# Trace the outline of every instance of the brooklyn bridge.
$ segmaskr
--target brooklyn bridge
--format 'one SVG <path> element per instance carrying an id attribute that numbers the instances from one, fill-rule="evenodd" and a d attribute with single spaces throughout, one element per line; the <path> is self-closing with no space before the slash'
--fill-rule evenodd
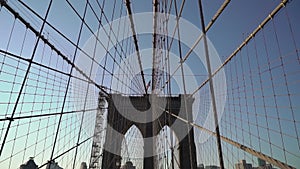
<path id="1" fill-rule="evenodd" d="M 0 169 L 226 169 L 291 169 L 300 168 L 300 52 L 300 1 L 294 0 L 222 0 L 59 0 L 0 0 Z"/>

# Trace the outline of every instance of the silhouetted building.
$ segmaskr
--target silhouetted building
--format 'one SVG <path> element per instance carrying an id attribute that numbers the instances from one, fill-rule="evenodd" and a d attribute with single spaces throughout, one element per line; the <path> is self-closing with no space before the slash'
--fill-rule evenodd
<path id="1" fill-rule="evenodd" d="M 59 166 L 57 162 L 51 161 L 47 164 L 46 169 L 63 169 L 63 168 Z"/>
<path id="2" fill-rule="evenodd" d="M 235 169 L 252 169 L 252 164 L 248 163 L 246 163 L 246 160 L 241 160 L 241 162 L 236 164 L 235 165 Z"/>
<path id="3" fill-rule="evenodd" d="M 204 169 L 204 164 L 199 164 L 197 167 L 197 169 Z"/>
<path id="4" fill-rule="evenodd" d="M 206 166 L 205 169 L 220 169 L 220 167 L 213 165 L 208 165 L 210 166 Z"/>
<path id="5" fill-rule="evenodd" d="M 20 167 L 20 169 L 37 169 L 38 166 L 36 165 L 33 159 L 33 157 L 30 157 L 29 161 L 26 162 L 26 164 L 22 164 Z"/>
<path id="6" fill-rule="evenodd" d="M 274 169 L 276 168 L 272 168 L 274 167 L 270 164 L 266 164 L 263 166 L 253 167 L 253 169 Z"/>
<path id="7" fill-rule="evenodd" d="M 80 168 L 81 169 L 87 169 L 87 165 L 86 162 L 82 162 Z"/>
<path id="8" fill-rule="evenodd" d="M 132 165 L 134 164 L 130 161 L 128 161 L 124 164 L 126 165 L 124 165 L 119 169 L 136 169 L 136 167 Z"/>

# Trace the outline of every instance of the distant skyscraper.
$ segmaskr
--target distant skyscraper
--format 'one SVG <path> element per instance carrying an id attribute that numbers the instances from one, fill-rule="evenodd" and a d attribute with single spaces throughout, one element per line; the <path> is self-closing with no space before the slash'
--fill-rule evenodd
<path id="1" fill-rule="evenodd" d="M 263 160 L 259 158 L 258 159 L 258 165 L 261 166 L 266 166 L 266 162 Z"/>
<path id="2" fill-rule="evenodd" d="M 20 167 L 20 169 L 36 169 L 38 167 L 35 163 L 33 159 L 33 157 L 30 157 L 29 161 L 26 162 L 26 164 L 22 164 Z"/>
<path id="3" fill-rule="evenodd" d="M 267 164 L 263 166 L 253 167 L 253 169 L 274 169 L 276 168 L 272 168 L 274 167 L 270 164 Z"/>
<path id="4" fill-rule="evenodd" d="M 253 169 L 274 169 L 271 164 L 266 164 L 266 161 L 262 159 L 258 158 L 258 167 L 253 167 Z"/>
<path id="5" fill-rule="evenodd" d="M 252 169 L 252 164 L 246 163 L 246 160 L 241 160 L 241 162 L 236 164 L 235 165 L 235 169 Z"/>

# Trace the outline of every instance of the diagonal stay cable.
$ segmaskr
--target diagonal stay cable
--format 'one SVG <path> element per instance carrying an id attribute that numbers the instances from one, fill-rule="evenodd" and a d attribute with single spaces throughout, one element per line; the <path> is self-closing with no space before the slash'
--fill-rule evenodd
<path id="1" fill-rule="evenodd" d="M 144 73 L 141 60 L 141 56 L 139 51 L 138 40 L 137 42 L 137 37 L 135 29 L 134 21 L 133 19 L 132 12 L 130 4 L 130 1 L 128 0 L 126 0 L 125 4 L 126 4 L 128 15 L 130 22 L 133 38 L 135 46 L 136 52 L 138 59 L 139 66 L 141 73 L 143 83 L 146 95 L 147 93 L 147 88 L 145 80 Z"/>
<path id="2" fill-rule="evenodd" d="M 259 152 L 251 148 L 241 144 L 224 136 L 221 135 L 220 138 L 221 140 L 234 146 L 250 154 L 260 158 L 272 164 L 284 169 L 295 169 L 295 168 L 291 166 L 265 154 L 261 152 Z M 165 111 L 172 116 L 186 123 L 203 131 L 216 137 L 216 133 L 195 123 L 181 117 L 169 111 L 164 109 L 165 108 L 160 107 L 160 109 Z"/>
<path id="3" fill-rule="evenodd" d="M 212 26 L 228 5 L 229 4 L 231 0 L 226 0 L 221 6 L 215 14 L 211 20 L 205 28 L 205 31 L 208 32 L 208 31 Z M 201 34 L 197 39 L 193 45 L 189 50 L 184 57 L 183 56 L 182 62 L 185 62 L 192 52 L 202 39 L 203 38 L 203 34 Z M 178 65 L 174 71 L 170 76 L 167 81 L 166 81 L 164 86 L 162 86 L 162 90 L 168 83 L 170 83 L 171 78 L 172 78 L 179 69 L 180 68 L 180 64 L 178 64 Z M 178 23 L 177 24 L 178 26 Z M 176 27 L 177 29 L 177 26 Z M 171 44 L 170 45 L 171 47 Z M 170 47 L 169 48 L 170 50 Z"/>
<path id="4" fill-rule="evenodd" d="M 93 138 L 93 136 L 89 137 L 77 144 L 67 150 L 60 154 L 55 157 L 54 156 L 52 160 L 54 161 L 59 158 L 63 156 L 71 151 L 76 148 L 80 146 L 86 142 Z M 47 165 L 48 164 L 50 163 L 48 162 L 47 162 L 43 164 L 38 167 L 38 169 L 39 169 Z"/>
<path id="5" fill-rule="evenodd" d="M 79 13 L 71 3 L 69 0 L 66 0 L 67 3 L 72 9 L 75 13 L 80 19 L 91 33 L 93 34 L 97 41 L 106 51 L 106 52 L 120 68 L 125 74 L 125 71 L 120 65 L 114 58 L 114 57 L 111 52 L 108 51 L 108 50 L 103 43 L 99 38 L 100 37 L 95 36 L 95 35 L 92 29 L 84 19 L 84 18 L 81 17 Z M 87 52 L 80 51 L 84 53 L 92 60 L 98 65 L 104 69 L 112 75 L 112 73 L 107 70 L 105 66 L 103 66 L 92 58 L 92 57 L 87 54 L 85 53 Z M 117 40 L 117 38 L 114 31 L 113 32 L 111 24 L 109 24 L 110 30 L 109 32 L 111 32 L 114 36 Z M 105 34 L 110 38 L 108 38 L 112 43 L 112 40 L 109 33 L 106 31 L 104 29 Z M 134 91 L 134 89 L 133 89 L 127 84 L 123 82 L 122 83 L 129 88 Z M 89 6 L 92 8 L 91 5 L 88 0 L 86 1 L 88 5 Z M 99 24 L 100 23 L 102 27 L 103 25 L 101 20 L 98 20 Z M 77 46 L 76 44 L 76 48 L 80 49 L 78 44 Z M 103 12 L 103 16 L 106 16 L 104 13 Z M 117 77 L 115 78 L 118 80 L 120 80 Z M 104 18 L 108 19 L 106 17 Z M 120 54 L 119 54 L 120 56 L 122 55 Z"/>
<path id="6" fill-rule="evenodd" d="M 231 55 L 227 57 L 227 58 L 212 74 L 211 78 L 212 78 L 230 61 L 231 61 L 232 58 L 235 57 L 238 52 L 253 38 L 254 38 L 257 33 L 273 18 L 289 1 L 290 0 L 282 0 L 278 6 L 260 23 L 257 27 L 238 47 Z M 202 87 L 210 81 L 210 78 L 208 78 L 193 92 L 191 96 L 195 95 Z"/>
<path id="7" fill-rule="evenodd" d="M 46 44 L 54 51 L 60 56 L 61 56 L 63 60 L 64 60 L 69 64 L 76 70 L 85 78 L 94 85 L 100 90 L 107 95 L 109 94 L 105 91 L 110 88 L 100 85 L 93 80 L 89 77 L 76 65 L 69 59 L 67 55 L 66 55 L 61 51 L 57 48 L 47 39 L 34 28 L 18 13 L 6 3 L 3 3 L 2 6 L 8 8 L 6 9 L 10 12 L 25 25 L 30 30 Z M 47 22 L 49 21 L 45 21 L 46 25 L 47 24 L 61 35 L 68 41 L 75 46 L 79 50 L 85 54 L 89 57 L 91 57 L 86 53 L 78 46 L 64 35 L 60 32 L 54 27 Z M 98 65 L 103 68 L 100 64 L 96 62 L 97 64 Z M 40 16 L 37 16 L 42 19 L 44 19 Z M 71 75 L 67 75 L 73 77 L 75 77 Z M 110 72 L 108 71 L 108 73 L 112 73 Z M 85 21 L 84 24 L 86 24 Z"/>
<path id="8" fill-rule="evenodd" d="M 59 137 L 59 130 L 60 132 L 62 125 L 61 127 L 63 116 L 62 112 L 63 113 L 65 108 L 67 97 L 70 89 L 71 77 L 69 77 L 68 80 L 67 85 L 65 91 L 65 92 L 61 109 L 61 113 L 59 117 L 58 125 L 57 126 L 52 148 L 50 157 L 49 162 L 49 169 L 51 165 L 51 163 L 53 160 L 54 155 L 58 142 L 57 144 Z M 80 29 L 78 34 L 77 43 L 76 45 L 78 46 L 78 45 L 80 41 L 83 28 L 83 20 L 81 23 Z M 76 48 L 74 52 L 74 56 L 72 62 L 75 65 L 74 63 L 77 55 L 78 49 L 79 48 Z M 85 18 L 87 10 L 87 2 L 85 5 L 84 11 L 83 18 Z M 70 70 L 70 74 L 72 74 L 73 70 L 74 67 L 72 66 Z M 77 154 L 77 152 L 74 153 Z M 76 154 L 75 157 L 76 159 Z M 85 107 L 84 108 L 85 110 Z"/>
<path id="9" fill-rule="evenodd" d="M 177 146 L 176 145 L 172 146 L 171 144 L 173 141 L 172 139 L 170 144 L 170 142 L 167 138 L 167 136 L 164 130 L 162 133 L 166 138 L 167 143 L 170 148 L 175 149 L 173 148 Z M 179 168 L 180 168 L 180 163 L 175 154 L 174 155 L 174 151 L 171 152 L 175 160 L 175 161 Z M 159 119 L 158 122 L 159 126 L 162 130 L 164 126 L 162 126 L 162 124 Z M 155 111 L 154 113 L 157 115 L 159 114 Z"/>
<path id="10" fill-rule="evenodd" d="M 110 74 L 113 74 L 108 70 L 102 65 L 96 61 L 92 59 L 92 58 L 90 55 L 74 42 L 61 32 L 55 27 L 50 23 L 47 21 L 46 20 L 46 24 L 50 27 L 61 36 L 76 48 L 85 55 L 87 56 L 93 61 L 97 63 L 97 65 L 104 69 Z M 44 38 L 47 42 L 44 41 L 44 44 L 45 43 L 55 50 L 58 54 L 62 56 L 64 60 L 65 60 L 70 64 L 67 57 L 66 56 L 67 60 L 64 58 L 66 55 L 61 55 L 62 53 L 52 44 L 46 39 L 42 36 L 42 40 L 44 40 Z M 80 15 L 74 8 L 70 3 L 68 0 L 67 2 L 72 9 L 74 11 L 81 21 L 83 21 L 85 25 L 92 34 L 93 34 L 93 32 L 89 25 L 87 25 L 87 24 Z M 40 19 L 43 19 L 40 15 L 22 1 L 20 0 L 18 0 L 22 5 Z M 27 22 L 26 22 L 24 18 L 19 18 L 19 17 L 19 14 L 16 12 L 12 13 L 15 15 L 16 13 L 16 18 L 18 18 L 22 21 L 25 25 L 29 27 L 31 31 L 32 31 L 36 34 L 37 34 L 33 27 Z M 95 37 L 97 41 L 106 51 L 112 59 L 114 59 L 113 58 L 112 54 L 108 51 L 107 50 L 104 45 L 99 39 L 98 37 Z M 91 8 L 94 14 L 96 15 L 94 10 L 93 10 L 91 5 L 88 1 L 88 4 Z M 103 86 L 102 86 L 99 84 L 97 84 L 98 88 L 100 86 L 107 89 L 109 89 Z M 104 33 L 108 36 L 108 34 L 104 29 Z M 98 22 L 102 23 L 97 17 Z M 122 69 L 121 69 L 125 74 L 126 71 Z M 121 52 L 124 53 L 122 49 L 121 48 Z M 121 56 L 120 52 L 119 55 Z M 122 84 L 126 85 L 125 83 Z M 109 40 L 111 40 L 110 37 Z M 77 69 L 76 66 L 75 69 Z M 79 72 L 81 71 L 79 70 L 78 70 Z M 118 77 L 117 80 L 119 80 Z"/>
<path id="11" fill-rule="evenodd" d="M 5 3 L 4 2 L 3 7 L 4 7 L 10 12 L 24 24 L 26 25 L 26 27 L 30 30 L 40 39 L 46 44 L 60 56 L 69 64 L 73 67 L 84 77 L 93 84 L 100 90 L 106 94 L 107 96 L 108 94 L 105 90 L 106 88 L 102 86 L 101 86 L 94 81 L 89 77 L 76 65 L 64 54 L 51 43 L 42 35 L 34 28 L 21 16 L 13 9 L 7 4 Z"/>
<path id="12" fill-rule="evenodd" d="M 83 82 L 89 82 L 88 80 L 84 79 L 81 78 L 76 76 L 70 75 L 67 73 L 51 67 L 47 65 L 40 63 L 39 63 L 35 61 L 31 61 L 33 62 L 31 63 L 44 68 L 58 73 L 61 74 L 68 76 L 70 76 L 74 78 Z M 19 55 L 14 54 L 10 52 L 5 51 L 1 49 L 0 48 L 0 53 L 4 54 L 10 57 L 19 59 L 25 61 L 29 62 L 29 59 L 27 59 Z"/>
<path id="13" fill-rule="evenodd" d="M 123 62 L 124 60 L 121 53 L 123 53 L 126 57 L 127 53 L 127 49 L 124 50 L 123 43 L 123 41 L 121 42 L 118 41 L 118 35 L 116 35 L 115 31 L 111 30 L 113 29 L 111 24 L 109 24 L 109 27 L 112 34 L 117 41 L 117 45 L 115 46 L 119 46 L 121 51 L 116 50 L 116 51 L 120 57 Z M 104 18 L 107 23 L 111 23 L 110 22 L 108 18 L 104 12 L 104 6 L 103 4 L 101 5 L 97 0 L 96 2 L 101 11 L 101 14 Z M 98 21 L 102 26 L 103 28 L 102 22 L 97 15 L 97 13 L 94 8 L 91 4 L 92 3 L 88 2 L 91 9 L 95 16 Z M 134 73 L 132 65 L 128 64 L 126 64 L 126 66 L 131 75 L 135 74 Z M 135 85 L 139 86 L 137 87 L 140 88 L 141 88 L 142 85 L 140 83 L 137 79 L 135 79 L 136 83 Z M 120 17 L 121 19 L 123 8 L 122 8 L 121 7 L 120 12 L 121 10 L 119 19 Z M 125 30 L 125 26 L 126 24 L 124 21 L 124 29 L 122 30 Z M 108 37 L 106 29 L 104 31 Z M 108 39 L 112 42 L 111 38 Z M 122 7 L 123 7 L 123 5 L 121 5 Z M 120 26 L 119 24 L 118 28 Z M 104 3 L 105 1 L 102 2 Z M 124 35 L 123 37 L 124 40 Z M 122 33 L 124 34 L 124 32 Z M 124 70 L 123 71 L 124 73 Z"/>
<path id="14" fill-rule="evenodd" d="M 45 21 L 47 20 L 50 9 L 52 5 L 52 0 L 51 0 L 48 5 L 46 13 L 41 27 L 39 31 L 36 31 L 37 38 L 33 51 L 31 55 L 27 69 L 23 79 L 21 87 L 19 90 L 19 92 L 10 118 L 13 119 L 14 116 L 16 111 L 17 111 L 18 104 L 20 100 L 22 93 L 22 92 L 27 81 L 27 78 L 30 72 L 31 68 L 32 62 L 36 53 L 38 45 L 42 37 L 37 35 L 41 35 L 42 32 L 44 28 L 46 22 Z M 10 120 L 6 129 L 6 130 L 1 146 L 0 153 L 0 157 L 3 151 L 6 140 L 7 139 L 11 124 L 12 124 L 12 120 Z M 3 6 L 7 8 L 8 9 L 10 8 L 5 1 L 3 2 L 1 2 L 1 6 Z"/>
<path id="15" fill-rule="evenodd" d="M 214 115 L 214 120 L 216 136 L 217 142 L 218 152 L 220 167 L 222 169 L 224 169 L 224 162 L 223 158 L 222 147 L 220 138 L 220 134 L 218 120 L 218 114 L 216 106 L 215 92 L 213 83 L 211 66 L 210 59 L 209 51 L 208 47 L 206 34 L 205 27 L 204 14 L 201 0 L 198 0 L 200 16 L 201 20 L 201 24 L 204 40 L 204 46 L 206 61 L 207 68 L 209 79 L 210 94 L 211 98 L 213 111 Z"/>
<path id="16" fill-rule="evenodd" d="M 184 100 L 185 114 L 189 121 L 191 118 L 193 118 L 188 115 L 186 95 L 187 93 L 186 88 L 186 84 L 184 71 L 182 59 L 182 52 L 180 36 L 180 25 L 178 24 L 179 18 L 177 7 L 177 4 L 175 0 L 174 7 L 175 5 L 175 10 L 177 22 L 177 29 L 178 43 L 178 47 L 180 59 L 180 64 L 179 64 L 181 69 L 182 81 L 183 88 L 184 92 Z M 188 141 L 189 145 L 191 145 L 191 140 L 190 136 L 189 127 L 187 123 L 186 128 L 188 134 L 187 137 L 188 137 Z M 193 161 L 193 160 L 194 159 L 190 158 L 190 167 L 193 168 L 195 167 Z M 190 157 L 193 157 L 192 156 L 192 148 L 193 147 L 189 146 L 189 153 Z"/>

